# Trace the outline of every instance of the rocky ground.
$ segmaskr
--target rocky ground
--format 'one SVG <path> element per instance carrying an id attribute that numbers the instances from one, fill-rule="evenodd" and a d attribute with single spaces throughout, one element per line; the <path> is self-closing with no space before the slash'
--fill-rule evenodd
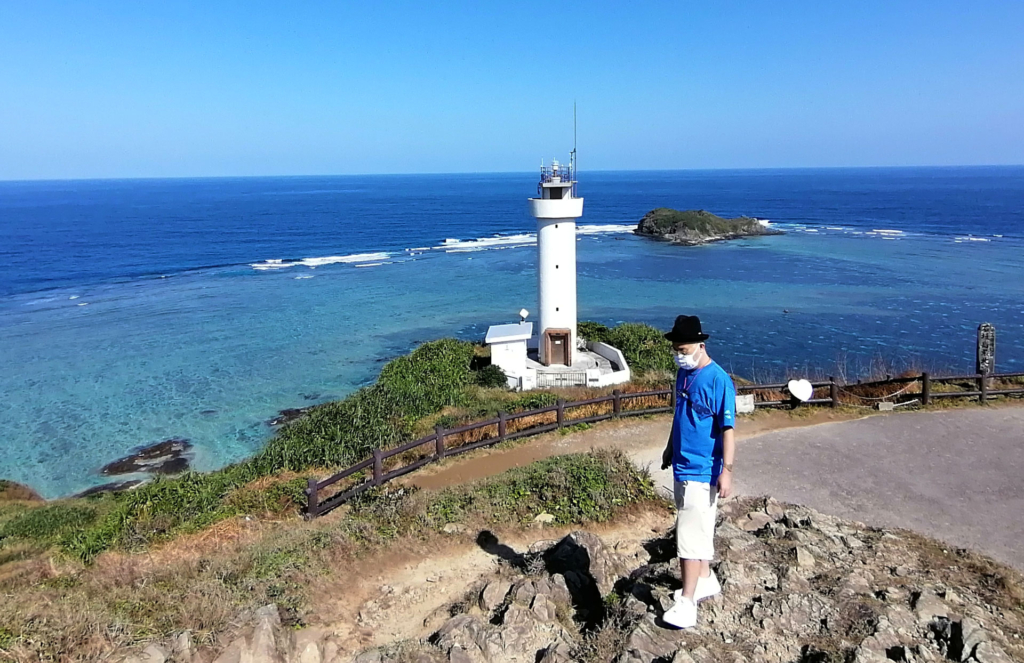
<path id="1" fill-rule="evenodd" d="M 354 653 L 336 628 L 309 628 L 297 631 L 283 627 L 273 605 L 242 617 L 219 651 L 195 648 L 186 633 L 164 647 L 154 645 L 130 662 L 252 663 L 286 662 L 319 663 L 543 662 L 586 661 L 704 663 L 778 662 L 839 663 L 954 661 L 984 663 L 1024 661 L 1024 591 L 1020 574 L 980 556 L 904 531 L 876 529 L 766 499 L 743 499 L 722 506 L 717 534 L 718 560 L 714 565 L 724 588 L 722 595 L 702 603 L 697 629 L 678 631 L 660 621 L 679 582 L 671 531 L 643 541 L 636 537 L 618 542 L 585 531 L 573 532 L 559 540 L 541 540 L 521 554 L 481 535 L 477 543 L 503 560 L 482 577 L 466 577 L 463 596 L 423 616 L 402 608 L 403 596 L 382 596 L 362 606 L 359 619 L 371 625 L 389 619 L 422 619 L 421 636 Z"/>

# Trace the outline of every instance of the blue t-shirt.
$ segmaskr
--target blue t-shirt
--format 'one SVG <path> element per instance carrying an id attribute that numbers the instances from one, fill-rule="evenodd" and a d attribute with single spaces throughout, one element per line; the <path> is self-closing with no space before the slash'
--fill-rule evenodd
<path id="1" fill-rule="evenodd" d="M 713 361 L 703 368 L 691 370 L 679 369 L 676 380 L 676 405 L 671 436 L 674 478 L 678 481 L 694 481 L 713 484 L 721 472 L 722 462 L 722 442 L 725 429 L 735 427 L 735 387 L 729 375 Z"/>

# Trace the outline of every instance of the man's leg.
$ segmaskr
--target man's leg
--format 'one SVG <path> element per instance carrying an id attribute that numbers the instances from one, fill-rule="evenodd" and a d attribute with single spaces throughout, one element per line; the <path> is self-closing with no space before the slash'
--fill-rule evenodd
<path id="1" fill-rule="evenodd" d="M 682 595 L 687 598 L 693 600 L 698 580 L 698 576 L 702 574 L 702 569 L 707 567 L 708 562 L 700 560 L 691 560 L 680 558 L 680 565 L 682 584 Z"/>
<path id="2" fill-rule="evenodd" d="M 710 560 L 702 560 L 701 562 L 700 577 L 704 578 L 709 577 L 711 572 L 710 565 Z"/>

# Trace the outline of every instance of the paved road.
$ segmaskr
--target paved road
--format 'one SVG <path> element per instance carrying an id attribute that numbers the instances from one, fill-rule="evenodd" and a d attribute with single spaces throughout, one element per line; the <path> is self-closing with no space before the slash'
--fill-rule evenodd
<path id="1" fill-rule="evenodd" d="M 945 541 L 955 546 L 973 548 L 1024 571 L 1024 407 L 988 407 L 929 413 L 907 413 L 772 432 L 742 441 L 738 445 L 736 485 L 737 493 L 752 495 L 770 494 L 783 501 L 804 504 L 824 512 L 874 525 L 904 527 Z M 641 464 L 658 462 L 649 449 L 633 456 Z M 652 468 L 661 485 L 670 485 L 670 475 Z"/>

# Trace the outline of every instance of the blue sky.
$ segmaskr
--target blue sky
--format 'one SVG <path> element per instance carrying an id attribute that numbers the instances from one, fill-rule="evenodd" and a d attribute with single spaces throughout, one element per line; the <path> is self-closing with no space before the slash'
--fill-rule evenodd
<path id="1" fill-rule="evenodd" d="M 541 157 L 564 156 L 571 147 L 573 100 L 579 104 L 580 165 L 584 169 L 662 169 L 831 166 L 1024 164 L 1024 1 L 712 2 L 381 3 L 369 2 L 63 2 L 3 0 L 0 4 L 0 179 L 505 171 L 532 171 Z"/>

